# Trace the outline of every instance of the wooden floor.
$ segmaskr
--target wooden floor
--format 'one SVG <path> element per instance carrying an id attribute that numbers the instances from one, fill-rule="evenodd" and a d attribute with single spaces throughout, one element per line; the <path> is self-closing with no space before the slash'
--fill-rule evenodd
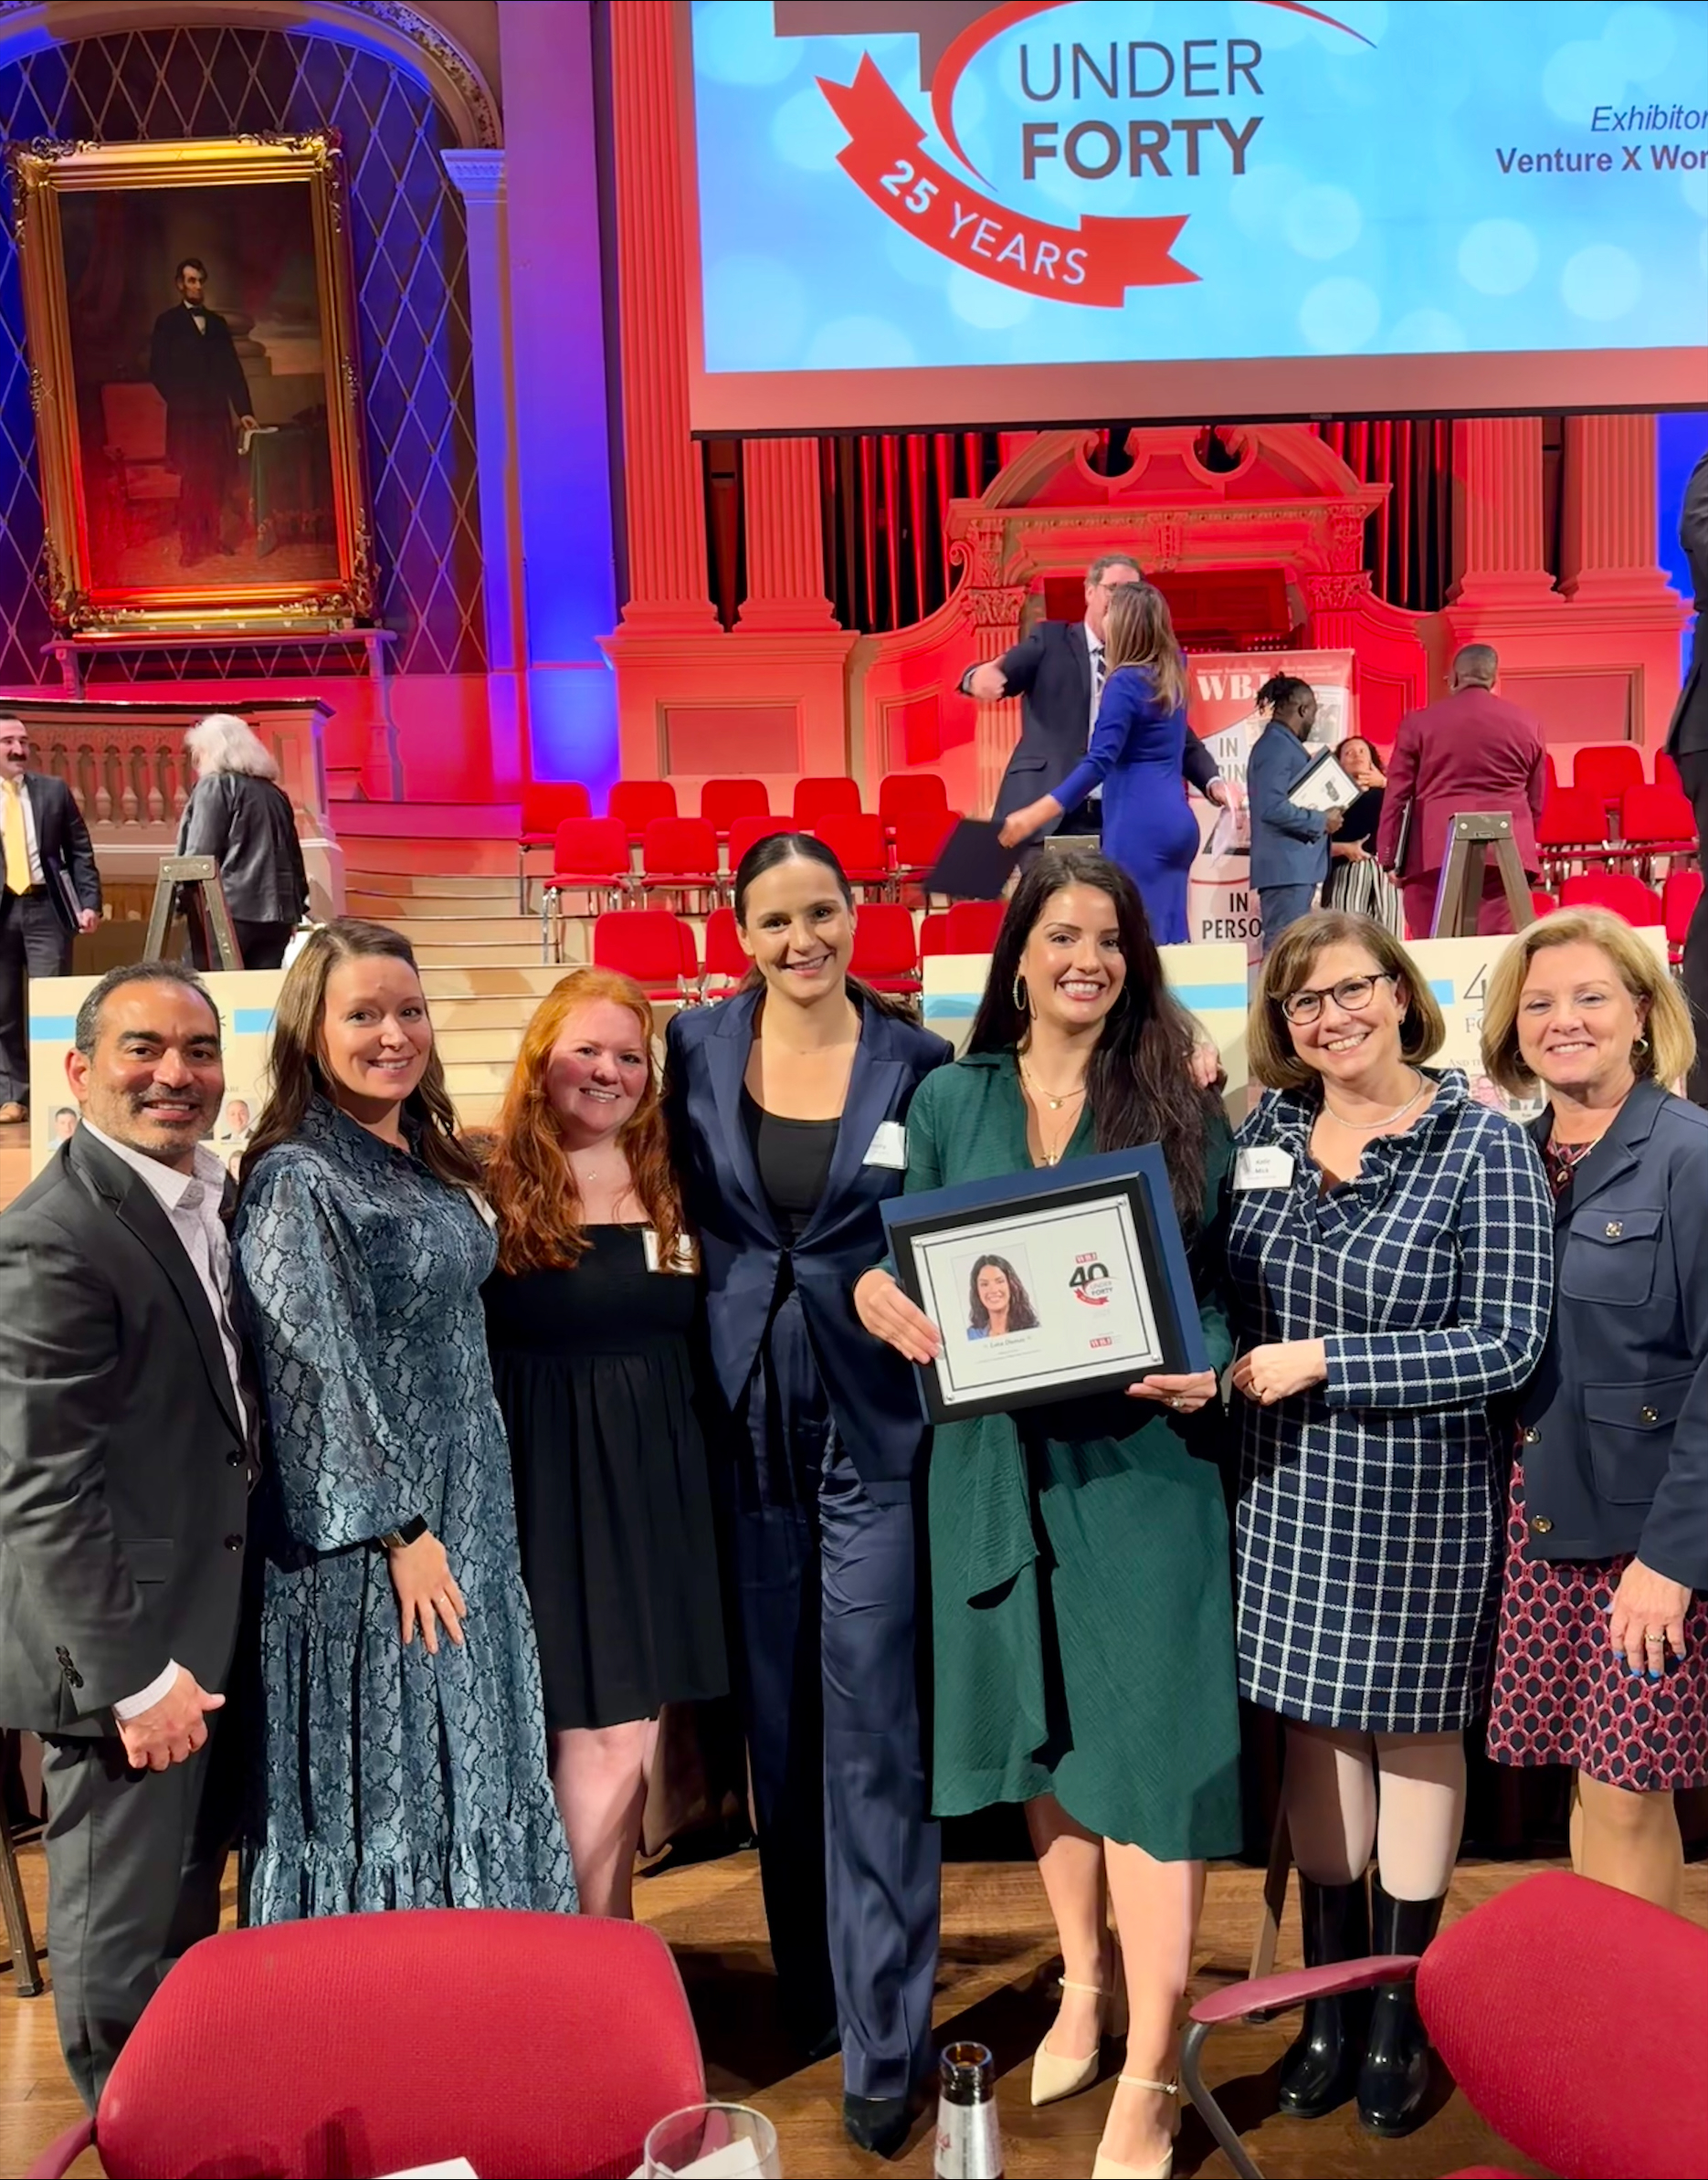
<path id="1" fill-rule="evenodd" d="M 838 2062 L 797 2071 L 778 2035 L 755 1859 L 745 1852 L 691 1867 L 660 1869 L 639 1885 L 638 1911 L 675 1948 L 699 2025 L 712 2094 L 755 2101 L 777 2124 L 786 2175 L 881 2175 L 882 2163 L 851 2149 L 841 2133 Z M 1026 1863 L 959 1863 L 945 1868 L 943 1958 L 936 2012 L 940 2034 L 976 2038 L 996 2055 L 1006 2169 L 1012 2180 L 1087 2174 L 1112 2088 L 1112 2074 L 1082 2096 L 1037 2112 L 1028 2103 L 1028 2057 L 1051 2019 L 1052 1935 L 1037 1872 Z M 1485 2129 L 1457 2094 L 1442 2095 L 1426 2127 L 1403 2143 L 1382 2143 L 1361 2133 L 1348 2109 L 1314 2123 L 1282 2119 L 1274 2113 L 1275 2064 L 1292 2030 L 1279 2023 L 1219 2030 L 1208 2048 L 1212 2085 L 1229 2084 L 1227 2106 L 1264 2172 L 1277 2180 L 1337 2175 L 1424 2176 L 1490 2161 L 1526 2174 L 1537 2171 Z M 50 1996 L 18 1999 L 8 1974 L 0 1974 L 0 2175 L 15 2175 L 79 2112 L 58 2058 Z M 1249 1951 L 1260 1879 L 1252 1869 L 1212 1870 L 1193 1985 L 1198 1993 L 1239 1974 Z M 1531 1873 L 1538 1864 L 1464 1863 L 1458 1871 L 1448 1920 Z M 1179 2135 L 1176 2173 L 1223 2176 L 1231 2170 L 1190 2110 Z M 908 2176 L 931 2173 L 930 2126 L 923 2119 L 891 2170 Z M 22 1850 L 25 1882 L 38 1935 L 46 1923 L 40 1849 Z M 1687 1873 L 1687 1904 L 1693 1918 L 1708 1926 L 1708 1866 Z M 1296 1910 L 1282 1929 L 1281 1964 L 1299 1959 Z M 80 2175 L 100 2173 L 92 2155 L 74 2168 Z"/>

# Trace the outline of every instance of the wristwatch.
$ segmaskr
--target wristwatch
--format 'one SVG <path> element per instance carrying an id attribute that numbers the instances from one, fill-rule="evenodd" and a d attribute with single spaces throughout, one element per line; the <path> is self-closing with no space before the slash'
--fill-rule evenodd
<path id="1" fill-rule="evenodd" d="M 381 1533 L 379 1541 L 387 1551 L 402 1549 L 411 1545 L 427 1532 L 428 1523 L 425 1517 L 418 1515 L 398 1528 Z"/>

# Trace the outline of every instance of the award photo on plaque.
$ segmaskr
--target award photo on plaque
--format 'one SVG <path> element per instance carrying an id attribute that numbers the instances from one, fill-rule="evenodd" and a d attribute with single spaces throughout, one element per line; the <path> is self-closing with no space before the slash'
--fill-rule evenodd
<path id="1" fill-rule="evenodd" d="M 1154 1144 L 1073 1162 L 1073 1165 L 904 1196 L 882 1206 L 899 1283 L 942 1332 L 938 1360 L 918 1371 L 922 1403 L 934 1424 L 1121 1389 L 1150 1374 L 1188 1374 L 1208 1368 L 1186 1257 L 1162 1153 Z"/>

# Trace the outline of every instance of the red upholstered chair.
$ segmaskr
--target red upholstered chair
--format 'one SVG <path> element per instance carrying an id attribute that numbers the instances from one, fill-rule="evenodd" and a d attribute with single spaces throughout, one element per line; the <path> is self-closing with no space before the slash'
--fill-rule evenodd
<path id="1" fill-rule="evenodd" d="M 952 951 L 949 942 L 949 915 L 945 911 L 925 914 L 919 928 L 919 950 L 922 962 L 930 956 L 946 954 Z"/>
<path id="2" fill-rule="evenodd" d="M 1566 878 L 1560 888 L 1561 908 L 1592 906 L 1608 909 L 1636 928 L 1649 928 L 1663 924 L 1661 895 L 1636 877 L 1626 873 L 1598 870 Z"/>
<path id="3" fill-rule="evenodd" d="M 611 906 L 627 898 L 630 883 L 628 844 L 621 821 L 612 818 L 571 818 L 564 819 L 557 827 L 546 897 L 548 916 L 556 916 L 564 893 L 584 893 Z"/>
<path id="4" fill-rule="evenodd" d="M 1608 831 L 1608 812 L 1606 803 L 1589 789 L 1575 786 L 1552 789 L 1546 795 L 1535 835 L 1544 872 L 1550 881 L 1569 864 L 1583 861 L 1588 856 L 1605 853 Z"/>
<path id="5" fill-rule="evenodd" d="M 1645 772 L 1641 751 L 1631 742 L 1586 746 L 1576 751 L 1573 765 L 1573 785 L 1597 795 L 1605 804 L 1617 805 L 1623 791 L 1629 786 L 1645 783 Z"/>
<path id="6" fill-rule="evenodd" d="M 651 908 L 607 912 L 596 918 L 592 933 L 592 959 L 595 964 L 632 977 L 653 1001 L 691 1001 L 698 997 L 699 961 L 692 931 L 686 921 L 668 910 Z"/>
<path id="7" fill-rule="evenodd" d="M 1704 881 L 1701 870 L 1673 870 L 1667 877 L 1662 890 L 1662 912 L 1667 935 L 1670 961 L 1675 966 L 1682 962 L 1683 947 L 1691 921 L 1703 893 Z"/>
<path id="8" fill-rule="evenodd" d="M 712 826 L 721 839 L 726 838 L 735 819 L 750 816 L 768 817 L 770 810 L 769 795 L 764 783 L 760 779 L 730 777 L 707 780 L 701 789 L 700 816 Z"/>
<path id="9" fill-rule="evenodd" d="M 409 1910 L 300 1922 L 223 1933 L 193 1947 L 159 1988 L 114 2069 L 96 2114 L 63 2134 L 31 2168 L 32 2179 L 61 2175 L 92 2141 L 111 2180 L 180 2175 L 263 2174 L 295 2180 L 383 2175 L 461 2154 L 484 2180 L 518 2176 L 626 2175 L 638 2167 L 645 2135 L 661 2116 L 706 2096 L 699 2045 L 676 1965 L 665 1943 L 645 1926 L 606 1919 L 473 1910 Z"/>
<path id="10" fill-rule="evenodd" d="M 678 816 L 678 805 L 674 785 L 669 781 L 618 781 L 610 787 L 607 807 L 607 816 L 623 823 L 631 848 L 641 847 L 648 827 L 657 820 Z"/>
<path id="11" fill-rule="evenodd" d="M 743 982 L 752 964 L 739 943 L 733 910 L 726 905 L 712 909 L 705 921 L 703 995 L 710 1000 L 730 995 Z"/>
<path id="12" fill-rule="evenodd" d="M 882 822 L 875 814 L 858 813 L 823 816 L 814 827 L 816 838 L 837 857 L 851 886 L 859 891 L 873 892 L 888 886 L 891 876 Z"/>
<path id="13" fill-rule="evenodd" d="M 1654 761 L 1654 780 L 1656 785 L 1671 786 L 1682 792 L 1682 779 L 1675 760 L 1663 750 L 1658 750 Z"/>
<path id="14" fill-rule="evenodd" d="M 528 912 L 529 853 L 553 848 L 558 826 L 567 818 L 587 818 L 592 811 L 587 789 L 579 782 L 547 783 L 532 782 L 523 787 L 521 806 L 518 847 L 519 901 L 522 913 Z"/>
<path id="15" fill-rule="evenodd" d="M 1531 898 L 1534 913 L 1538 919 L 1552 913 L 1558 908 L 1558 901 L 1553 894 L 1538 889 L 1531 889 Z"/>
<path id="16" fill-rule="evenodd" d="M 807 776 L 797 781 L 793 796 L 793 823 L 799 829 L 815 830 L 822 818 L 832 816 L 859 815 L 862 809 L 859 784 L 846 775 Z"/>
<path id="17" fill-rule="evenodd" d="M 949 952 L 957 954 L 987 954 L 994 951 L 996 941 L 1006 913 L 1007 902 L 954 901 L 948 911 Z"/>
<path id="18" fill-rule="evenodd" d="M 1639 851 L 1648 875 L 1653 875 L 1656 858 L 1696 856 L 1698 846 L 1693 808 L 1682 790 L 1664 785 L 1637 784 L 1626 787 L 1619 799 L 1619 827 L 1622 844 Z"/>
<path id="19" fill-rule="evenodd" d="M 948 818 L 949 807 L 945 786 L 941 775 L 932 773 L 912 773 L 887 775 L 880 781 L 877 811 L 891 839 L 898 821 L 903 816 Z"/>
<path id="20" fill-rule="evenodd" d="M 687 895 L 698 894 L 710 902 L 715 899 L 721 881 L 716 835 L 705 819 L 670 816 L 654 819 L 646 828 L 642 845 L 640 887 L 645 893 L 669 892 L 685 902 Z"/>
<path id="21" fill-rule="evenodd" d="M 1397 1956 L 1292 1971 L 1230 1985 L 1192 2006 L 1181 2059 L 1182 2085 L 1240 2180 L 1262 2178 L 1203 2078 L 1203 2046 L 1216 2027 L 1252 2016 L 1289 2011 L 1313 1996 L 1355 1991 L 1417 1971 L 1419 2008 L 1440 2059 L 1474 2110 L 1496 2133 L 1545 2169 L 1579 2179 L 1708 2180 L 1708 2082 L 1698 2034 L 1708 1973 L 1708 1932 L 1624 1893 L 1562 1871 L 1532 1876 L 1460 1918 L 1438 1937 L 1419 1963 Z M 1640 2076 L 1607 2063 L 1608 1994 L 1628 1984 L 1633 1963 L 1640 1963 L 1644 2015 L 1675 2027 L 1647 2049 Z M 1506 2180 L 1505 2167 L 1462 2168 L 1449 2180 Z"/>
<path id="22" fill-rule="evenodd" d="M 791 820 L 778 816 L 758 815 L 740 817 L 733 821 L 729 830 L 726 853 L 729 871 L 733 875 L 750 848 L 759 841 L 778 833 L 794 829 Z"/>
<path id="23" fill-rule="evenodd" d="M 880 991 L 911 995 L 921 990 L 919 955 L 912 912 L 898 903 L 875 901 L 859 909 L 850 966 L 852 974 Z"/>
<path id="24" fill-rule="evenodd" d="M 948 836 L 961 817 L 959 813 L 946 808 L 939 810 L 902 810 L 889 829 L 893 878 L 899 885 L 922 885 L 935 864 Z"/>

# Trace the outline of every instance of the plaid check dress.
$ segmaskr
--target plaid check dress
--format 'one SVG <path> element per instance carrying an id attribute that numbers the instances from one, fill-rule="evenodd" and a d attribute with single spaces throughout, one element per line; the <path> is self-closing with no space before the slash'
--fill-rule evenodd
<path id="1" fill-rule="evenodd" d="M 1228 1252 L 1239 1347 L 1323 1337 L 1327 1346 L 1328 1381 L 1267 1408 L 1236 1398 L 1243 1440 L 1237 1527 L 1238 1637 L 1241 1694 L 1268 1710 L 1310 1722 L 1376 1732 L 1421 1732 L 1462 1729 L 1478 1712 L 1486 1690 L 1500 1568 L 1497 1477 L 1504 1480 L 1508 1443 L 1492 1424 L 1487 1404 L 1525 1382 L 1544 1349 L 1554 1291 L 1553 1207 L 1534 1144 L 1520 1127 L 1471 1100 L 1463 1073 L 1447 1069 L 1432 1104 L 1408 1132 L 1373 1140 L 1355 1180 L 1324 1192 L 1308 1145 L 1318 1101 L 1295 1091 L 1270 1091 L 1238 1131 L 1239 1147 L 1277 1146 L 1292 1157 L 1290 1185 L 1237 1189 Z"/>

